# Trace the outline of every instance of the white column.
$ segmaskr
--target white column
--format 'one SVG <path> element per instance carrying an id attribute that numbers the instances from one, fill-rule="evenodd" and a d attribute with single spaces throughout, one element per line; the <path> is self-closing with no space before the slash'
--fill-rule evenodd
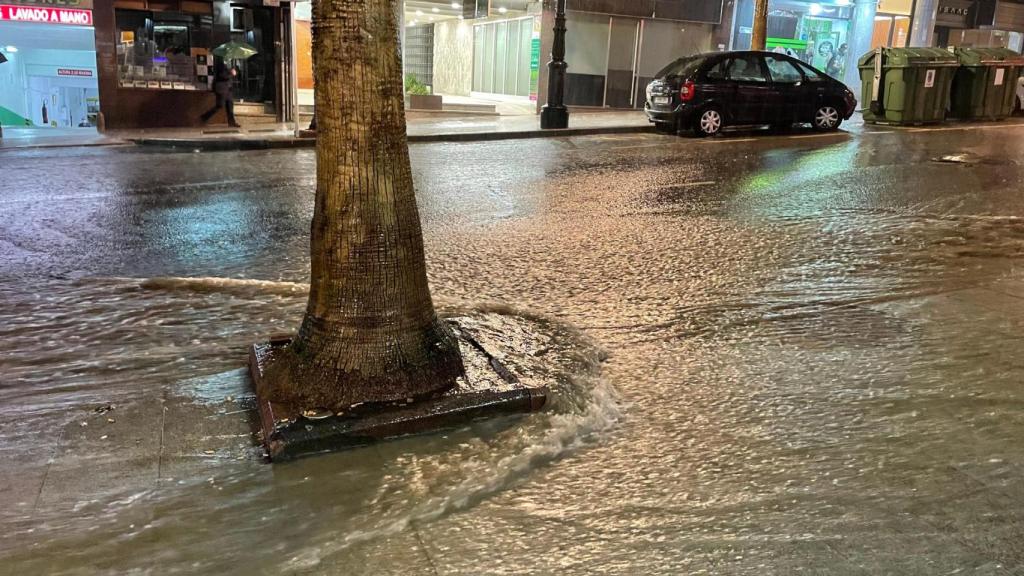
<path id="1" fill-rule="evenodd" d="M 289 3 L 289 39 L 289 89 L 290 95 L 291 113 L 293 124 L 294 135 L 298 137 L 301 131 L 300 120 L 300 107 L 298 101 L 298 90 L 297 69 L 296 12 L 297 2 L 293 1 Z"/>
<path id="2" fill-rule="evenodd" d="M 913 47 L 932 47 L 934 40 L 934 31 L 938 5 L 938 0 L 916 0 L 914 15 L 908 46 Z"/>
<path id="3" fill-rule="evenodd" d="M 870 50 L 874 27 L 874 21 L 877 11 L 877 0 L 856 0 L 853 9 L 853 16 L 848 37 L 844 81 L 855 94 L 859 94 L 861 85 L 860 76 L 857 64 L 861 56 Z"/>

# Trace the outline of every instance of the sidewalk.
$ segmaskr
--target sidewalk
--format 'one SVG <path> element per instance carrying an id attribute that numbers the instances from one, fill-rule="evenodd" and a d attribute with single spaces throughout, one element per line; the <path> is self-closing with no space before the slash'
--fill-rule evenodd
<path id="1" fill-rule="evenodd" d="M 436 142 L 459 142 L 525 138 L 572 136 L 591 134 L 629 133 L 645 132 L 653 130 L 642 111 L 604 111 L 598 112 L 576 113 L 570 116 L 570 128 L 562 130 L 540 130 L 538 116 L 483 116 L 477 115 L 457 116 L 447 115 L 441 116 L 410 113 L 406 121 L 409 143 Z M 295 137 L 290 126 L 279 125 L 266 131 L 214 129 L 199 133 L 195 131 L 178 131 L 118 136 L 144 146 L 183 147 L 205 150 L 226 150 L 315 147 L 315 137 L 304 130 L 301 137 Z"/>
<path id="2" fill-rule="evenodd" d="M 2 137 L 0 137 L 0 150 L 27 148 L 52 148 L 86 146 L 103 146 L 132 144 L 131 142 L 99 133 L 93 128 L 21 128 L 6 126 L 2 130 Z"/>
<path id="3" fill-rule="evenodd" d="M 12 135 L 5 129 L 4 138 L 0 140 L 0 150 L 16 148 L 39 148 L 65 146 L 103 146 L 136 144 L 140 145 L 209 150 L 229 150 L 315 147 L 315 138 L 306 133 L 301 138 L 295 136 L 291 125 L 271 124 L 261 128 L 242 129 L 214 126 L 198 129 L 113 130 L 101 135 L 95 132 L 82 134 L 55 134 L 51 137 L 40 136 L 38 130 L 33 134 Z M 570 117 L 570 127 L 564 130 L 540 130 L 538 116 L 431 115 L 409 112 L 407 120 L 409 142 L 449 142 L 568 136 L 593 134 L 632 133 L 653 131 L 642 110 L 616 111 L 574 112 Z"/>

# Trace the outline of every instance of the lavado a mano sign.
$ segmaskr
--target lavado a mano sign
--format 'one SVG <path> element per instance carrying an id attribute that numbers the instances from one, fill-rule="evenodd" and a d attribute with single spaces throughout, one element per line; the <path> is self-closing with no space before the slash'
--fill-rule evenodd
<path id="1" fill-rule="evenodd" d="M 92 13 L 90 10 L 25 6 L 0 5 L 0 21 L 10 21 L 89 26 L 93 25 Z"/>

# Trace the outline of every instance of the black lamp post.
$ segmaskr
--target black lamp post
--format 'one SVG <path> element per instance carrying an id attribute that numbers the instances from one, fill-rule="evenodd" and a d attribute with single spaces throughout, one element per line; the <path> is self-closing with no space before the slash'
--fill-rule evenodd
<path id="1" fill-rule="evenodd" d="M 568 127 L 569 112 L 564 103 L 564 98 L 566 71 L 568 66 L 565 61 L 566 9 L 566 0 L 556 0 L 556 12 L 551 60 L 548 64 L 549 77 L 547 102 L 541 112 L 541 129 L 563 129 Z"/>

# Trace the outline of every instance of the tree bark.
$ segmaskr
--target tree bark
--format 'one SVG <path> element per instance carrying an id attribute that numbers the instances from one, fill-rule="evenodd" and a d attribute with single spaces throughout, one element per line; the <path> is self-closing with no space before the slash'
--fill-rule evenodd
<path id="1" fill-rule="evenodd" d="M 268 369 L 269 396 L 277 401 L 342 410 L 359 403 L 373 404 L 430 396 L 450 389 L 464 370 L 458 344 L 449 327 L 436 316 L 427 281 L 422 233 L 414 194 L 407 143 L 396 13 L 394 0 L 315 0 L 313 6 L 313 48 L 317 129 L 317 189 L 311 233 L 311 285 L 307 310 L 297 336 Z"/>
<path id="2" fill-rule="evenodd" d="M 762 51 L 766 50 L 767 29 L 767 21 L 769 8 L 769 4 L 768 0 L 755 0 L 751 46 L 751 50 L 758 51 Z"/>

